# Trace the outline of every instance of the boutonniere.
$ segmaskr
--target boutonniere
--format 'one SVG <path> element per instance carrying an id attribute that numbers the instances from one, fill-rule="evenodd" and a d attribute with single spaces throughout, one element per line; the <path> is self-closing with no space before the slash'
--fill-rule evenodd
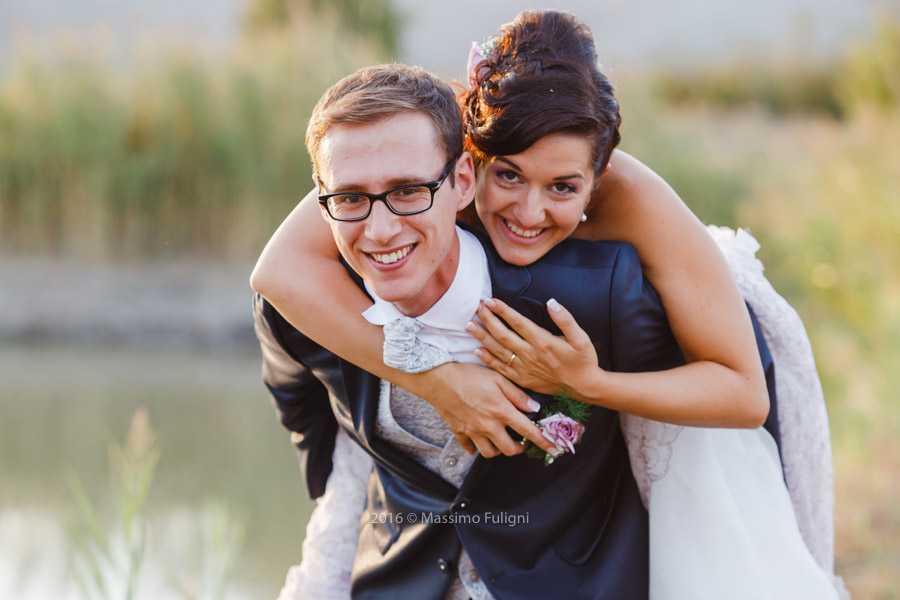
<path id="1" fill-rule="evenodd" d="M 526 451 L 526 455 L 532 458 L 543 460 L 546 467 L 563 454 L 568 452 L 575 453 L 574 446 L 580 442 L 585 429 L 584 423 L 590 416 L 591 406 L 573 399 L 566 395 L 564 391 L 560 391 L 554 396 L 552 401 L 546 404 L 538 414 L 537 426 L 541 429 L 544 436 L 553 443 L 557 451 L 556 455 L 551 454 L 532 444 Z"/>

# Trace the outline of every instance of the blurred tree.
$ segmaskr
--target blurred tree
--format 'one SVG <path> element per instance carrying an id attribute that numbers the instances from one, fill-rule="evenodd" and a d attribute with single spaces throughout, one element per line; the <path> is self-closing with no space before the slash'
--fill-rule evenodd
<path id="1" fill-rule="evenodd" d="M 900 21 L 884 16 L 878 22 L 877 33 L 873 38 L 858 46 L 848 55 L 839 71 L 836 89 L 844 109 L 851 113 L 856 112 L 865 107 L 875 108 L 886 112 L 895 111 L 900 105 Z"/>
<path id="2" fill-rule="evenodd" d="M 400 27 L 402 23 L 402 17 L 389 0 L 249 0 L 244 13 L 244 28 L 251 33 L 287 28 L 295 19 L 326 17 L 335 17 L 348 34 L 359 35 L 379 44 L 383 48 L 387 58 L 394 58 L 397 52 Z"/>

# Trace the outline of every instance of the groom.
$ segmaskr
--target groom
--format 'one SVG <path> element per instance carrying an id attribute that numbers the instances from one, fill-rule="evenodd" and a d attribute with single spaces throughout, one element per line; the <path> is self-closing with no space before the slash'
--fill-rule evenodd
<path id="1" fill-rule="evenodd" d="M 445 598 L 450 591 L 476 596 L 485 591 L 497 598 L 556 596 L 568 598 L 646 598 L 648 585 L 648 527 L 615 412 L 594 406 L 576 454 L 565 454 L 548 467 L 523 455 L 449 461 L 455 439 L 426 404 L 322 349 L 294 329 L 269 305 L 257 296 L 255 315 L 264 357 L 264 377 L 286 424 L 296 439 L 310 492 L 320 496 L 329 472 L 337 425 L 374 458 L 352 577 L 354 598 Z M 450 314 L 472 319 L 479 297 L 494 296 L 549 330 L 556 330 L 543 305 L 553 297 L 568 309 L 594 342 L 602 368 L 621 371 L 661 370 L 683 362 L 657 295 L 644 280 L 635 250 L 625 243 L 565 241 L 530 267 L 514 267 L 501 261 L 483 235 L 454 227 L 456 212 L 468 204 L 475 194 L 472 158 L 462 151 L 461 120 L 450 87 L 421 69 L 386 64 L 357 71 L 328 90 L 313 112 L 306 140 L 317 172 L 322 209 L 345 263 L 365 284 L 381 317 L 418 317 L 426 326 L 419 335 L 452 340 L 445 346 L 454 360 L 465 360 L 476 346 L 446 325 Z M 466 582 L 459 581 L 463 566 L 469 567 Z M 481 293 L 472 297 L 464 292 L 473 287 Z M 542 405 L 550 399 L 532 394 Z"/>

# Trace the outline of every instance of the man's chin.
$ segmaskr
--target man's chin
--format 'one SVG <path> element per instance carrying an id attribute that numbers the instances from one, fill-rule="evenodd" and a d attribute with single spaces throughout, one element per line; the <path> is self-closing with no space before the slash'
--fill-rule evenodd
<path id="1" fill-rule="evenodd" d="M 369 286 L 377 297 L 386 302 L 393 303 L 402 303 L 413 295 L 410 291 L 410 286 L 404 282 L 396 281 L 386 281 L 384 277 L 374 277 L 370 276 L 365 278 Z"/>

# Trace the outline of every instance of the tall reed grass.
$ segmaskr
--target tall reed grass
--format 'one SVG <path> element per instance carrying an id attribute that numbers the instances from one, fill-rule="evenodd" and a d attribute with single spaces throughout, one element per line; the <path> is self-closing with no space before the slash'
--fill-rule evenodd
<path id="1" fill-rule="evenodd" d="M 197 534 L 180 532 L 181 547 L 161 547 L 164 535 L 151 536 L 160 526 L 148 519 L 147 503 L 161 454 L 147 411 L 140 408 L 134 415 L 124 444 L 110 444 L 109 449 L 110 499 L 115 508 L 115 520 L 109 526 L 104 518 L 104 502 L 94 499 L 77 476 L 72 475 L 70 480 L 75 502 L 80 514 L 80 523 L 70 525 L 70 540 L 74 547 L 73 572 L 83 599 L 132 599 L 175 595 L 184 598 L 223 599 L 232 579 L 244 533 L 243 522 L 233 517 L 225 502 L 211 500 L 188 515 Z"/>
<path id="2" fill-rule="evenodd" d="M 377 62 L 382 57 L 364 37 L 342 36 L 340 23 L 302 20 L 285 31 L 251 38 L 226 57 L 210 58 L 187 52 L 144 60 L 128 73 L 113 68 L 111 60 L 88 55 L 22 60 L 8 66 L 0 82 L 0 253 L 51 253 L 110 258 L 173 255 L 180 253 L 250 257 L 257 253 L 279 220 L 311 187 L 310 168 L 304 144 L 306 123 L 314 103 L 328 85 L 360 66 Z"/>

